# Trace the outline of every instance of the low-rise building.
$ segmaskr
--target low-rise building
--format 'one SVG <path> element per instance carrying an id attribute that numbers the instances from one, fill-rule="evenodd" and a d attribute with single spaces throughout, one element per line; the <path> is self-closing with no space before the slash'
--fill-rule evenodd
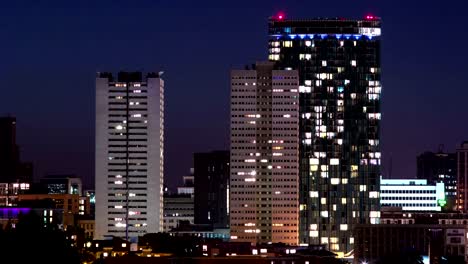
<path id="1" fill-rule="evenodd" d="M 93 238 L 94 237 L 95 227 L 95 222 L 94 218 L 86 217 L 78 217 L 76 220 L 76 226 L 77 226 L 83 230 L 85 237 L 88 240 Z"/>
<path id="2" fill-rule="evenodd" d="M 169 194 L 164 197 L 164 215 L 163 222 L 164 232 L 168 232 L 175 228 L 177 228 L 181 222 L 187 222 L 193 225 L 194 221 L 194 200 L 192 194 L 175 194 L 171 195 Z"/>
<path id="3" fill-rule="evenodd" d="M 431 262 L 439 260 L 443 257 L 447 259 L 452 258 L 467 259 L 466 255 L 467 249 L 466 237 L 468 236 L 468 214 L 462 214 L 455 212 L 450 213 L 412 212 L 408 212 L 400 210 L 384 210 L 381 213 L 381 217 L 380 224 L 373 225 L 367 224 L 357 225 L 354 231 L 354 263 L 369 263 L 401 254 L 410 250 L 427 257 Z"/>
<path id="4" fill-rule="evenodd" d="M 445 197 L 445 190 L 444 183 L 440 182 L 433 185 L 428 184 L 426 179 L 381 179 L 380 190 L 380 201 L 381 207 L 395 207 L 400 208 L 404 211 L 441 211 L 441 208 L 446 204 Z"/>
<path id="5" fill-rule="evenodd" d="M 41 201 L 47 200 L 53 202 L 55 209 L 61 209 L 62 215 L 62 223 L 64 227 L 75 224 L 74 217 L 76 215 L 89 215 L 90 212 L 89 199 L 88 197 L 81 197 L 77 194 L 19 194 L 18 197 L 18 205 L 25 205 Z"/>
<path id="6" fill-rule="evenodd" d="M 18 183 L 0 183 L 0 206 L 16 206 L 18 201 L 18 196 L 19 194 L 23 194 L 30 190 L 30 183 L 22 183 L 16 182 Z"/>

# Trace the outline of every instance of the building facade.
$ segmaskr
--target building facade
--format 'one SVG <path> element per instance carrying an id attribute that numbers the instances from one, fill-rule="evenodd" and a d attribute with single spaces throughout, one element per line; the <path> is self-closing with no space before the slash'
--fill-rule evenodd
<path id="1" fill-rule="evenodd" d="M 194 176 L 193 180 L 194 186 L 195 220 L 195 224 L 206 224 L 211 225 L 216 228 L 229 228 L 229 163 L 230 159 L 229 155 L 229 151 L 213 151 L 204 153 L 194 153 L 193 157 L 194 167 Z"/>
<path id="2" fill-rule="evenodd" d="M 443 206 L 446 204 L 445 191 L 444 182 L 438 182 L 434 184 L 428 184 L 428 180 L 418 179 L 380 179 L 380 201 L 381 207 L 396 207 L 400 208 L 404 211 L 441 211 Z"/>
<path id="3" fill-rule="evenodd" d="M 29 183 L 0 183 L 0 206 L 16 206 L 18 202 L 18 195 L 26 193 L 30 190 L 31 187 Z"/>
<path id="4" fill-rule="evenodd" d="M 429 184 L 434 184 L 438 182 L 443 182 L 445 186 L 445 195 L 447 202 L 447 209 L 453 210 L 455 203 L 456 192 L 457 172 L 457 158 L 455 153 L 446 153 L 441 149 L 437 152 L 430 152 L 428 151 L 421 154 L 417 157 L 417 179 L 426 179 Z"/>
<path id="5" fill-rule="evenodd" d="M 164 136 L 164 82 L 159 73 L 148 73 L 144 79 L 141 72 L 120 72 L 115 79 L 110 73 L 98 73 L 96 80 L 96 149 L 95 153 L 96 201 L 95 207 L 96 221 L 95 239 L 113 236 L 132 239 L 147 233 L 161 232 L 163 227 L 163 200 Z"/>
<path id="6" fill-rule="evenodd" d="M 164 222 L 163 231 L 165 232 L 169 232 L 173 229 L 178 227 L 182 222 L 189 224 L 194 224 L 194 198 L 189 194 L 169 194 L 164 196 L 164 215 L 163 224 Z"/>
<path id="7" fill-rule="evenodd" d="M 402 211 L 387 211 L 383 208 L 382 212 L 381 223 L 376 225 L 365 224 L 356 226 L 354 230 L 354 234 L 356 238 L 354 253 L 354 263 L 399 263 L 398 258 L 404 257 L 409 252 L 414 252 L 426 259 L 425 263 L 443 263 L 443 258 L 449 263 L 463 263 L 467 258 L 467 239 L 465 238 L 468 231 L 467 226 L 468 222 L 466 214 L 452 213 L 415 212 L 411 213 Z"/>
<path id="8" fill-rule="evenodd" d="M 282 69 L 291 69 L 299 71 L 299 91 L 300 119 L 299 123 L 300 155 L 300 243 L 317 244 L 326 244 L 331 251 L 345 253 L 350 252 L 353 248 L 352 230 L 354 225 L 360 223 L 378 224 L 379 210 L 379 181 L 381 165 L 380 138 L 380 113 L 381 85 L 380 50 L 381 22 L 379 18 L 368 16 L 362 20 L 332 19 L 285 19 L 283 15 L 269 19 L 269 60 L 277 62 Z"/>
<path id="9" fill-rule="evenodd" d="M 468 212 L 468 141 L 464 141 L 456 151 L 457 157 L 457 189 L 456 206 L 456 210 L 464 212 Z"/>
<path id="10" fill-rule="evenodd" d="M 73 175 L 48 175 L 40 179 L 40 182 L 44 189 L 50 194 L 75 194 L 82 195 L 82 183 L 81 179 Z"/>
<path id="11" fill-rule="evenodd" d="M 298 72 L 294 70 L 276 70 L 274 62 L 257 62 L 253 69 L 237 70 L 231 70 L 231 116 L 230 201 L 230 218 L 231 240 L 240 242 L 263 243 L 284 243 L 294 245 L 298 243 L 298 215 L 299 211 L 298 194 L 299 187 L 298 176 L 299 170 L 298 165 L 299 109 Z"/>
<path id="12" fill-rule="evenodd" d="M 21 207 L 26 207 L 41 208 L 45 204 L 50 204 L 54 208 L 60 210 L 61 214 L 60 218 L 62 223 L 64 227 L 69 226 L 73 226 L 75 223 L 75 216 L 82 215 L 89 215 L 90 211 L 89 199 L 82 199 L 79 195 L 75 194 L 19 194 L 18 197 L 18 205 Z"/>

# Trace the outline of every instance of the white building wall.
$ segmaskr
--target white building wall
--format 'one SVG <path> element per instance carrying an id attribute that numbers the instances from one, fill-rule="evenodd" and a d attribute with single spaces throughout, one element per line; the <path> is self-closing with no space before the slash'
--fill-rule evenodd
<path id="1" fill-rule="evenodd" d="M 96 183 L 96 229 L 95 238 L 100 239 L 112 236 L 126 238 L 126 227 L 128 223 L 128 235 L 130 239 L 149 233 L 162 232 L 163 201 L 162 190 L 163 183 L 164 113 L 164 88 L 163 81 L 159 78 L 150 78 L 144 79 L 139 82 L 110 82 L 108 78 L 97 77 L 96 82 Z M 127 178 L 126 161 L 129 169 Z M 129 205 L 127 210 L 127 196 Z M 128 104 L 128 117 L 126 110 Z M 127 141 L 127 131 L 129 132 Z"/>
<path id="2" fill-rule="evenodd" d="M 444 183 L 436 183 L 436 185 L 428 185 L 426 180 L 405 180 L 407 179 L 395 180 L 381 179 L 381 183 L 380 202 L 382 207 L 398 207 L 405 211 L 441 211 L 441 207 L 438 203 L 439 200 L 445 200 L 445 194 Z"/>

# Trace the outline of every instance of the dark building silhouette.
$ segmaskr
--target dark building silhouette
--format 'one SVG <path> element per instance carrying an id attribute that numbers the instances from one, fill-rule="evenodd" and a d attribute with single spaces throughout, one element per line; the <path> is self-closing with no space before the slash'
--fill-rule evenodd
<path id="1" fill-rule="evenodd" d="M 417 157 L 417 179 L 426 179 L 429 184 L 434 184 L 438 182 L 443 182 L 445 186 L 445 194 L 447 202 L 447 209 L 453 209 L 455 202 L 456 192 L 457 170 L 456 165 L 457 161 L 456 157 L 456 153 L 445 153 L 441 148 L 437 153 L 428 151 L 421 154 Z"/>
<path id="2" fill-rule="evenodd" d="M 32 163 L 24 163 L 20 161 L 19 147 L 16 142 L 16 117 L 0 117 L 0 183 L 27 182 L 31 182 L 32 178 Z"/>
<path id="3" fill-rule="evenodd" d="M 211 224 L 215 228 L 227 228 L 229 225 L 229 202 L 228 198 L 229 188 L 229 162 L 230 158 L 229 151 L 213 151 L 211 152 L 194 154 L 194 218 L 195 224 Z"/>
<path id="4" fill-rule="evenodd" d="M 381 32 L 381 21 L 378 17 L 368 16 L 361 20 L 330 18 L 304 19 L 286 19 L 280 15 L 269 19 L 269 60 L 277 62 L 281 69 L 299 70 L 299 107 L 300 117 L 299 128 L 300 222 L 299 231 L 300 243 L 317 244 L 327 244 L 330 251 L 348 253 L 353 249 L 353 238 L 352 231 L 355 224 L 374 224 L 378 222 L 380 208 L 378 195 L 381 170 L 380 131 L 381 112 L 380 108 L 381 94 L 381 63 L 380 54 Z"/>

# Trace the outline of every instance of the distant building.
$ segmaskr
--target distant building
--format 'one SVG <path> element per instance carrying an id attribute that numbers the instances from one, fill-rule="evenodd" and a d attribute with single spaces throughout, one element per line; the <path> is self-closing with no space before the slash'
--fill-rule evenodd
<path id="1" fill-rule="evenodd" d="M 177 187 L 177 193 L 180 194 L 189 194 L 192 196 L 194 196 L 194 174 L 194 170 L 192 167 L 190 170 L 191 173 L 189 174 L 191 175 L 183 176 L 183 186 L 181 186 Z"/>
<path id="2" fill-rule="evenodd" d="M 84 230 L 85 239 L 90 240 L 92 240 L 94 236 L 95 228 L 95 222 L 94 218 L 86 217 L 78 217 L 76 220 L 76 226 Z"/>
<path id="3" fill-rule="evenodd" d="M 183 222 L 175 228 L 171 229 L 168 233 L 172 236 L 180 236 L 185 237 L 183 236 L 195 237 L 205 239 L 222 239 L 220 240 L 228 241 L 230 237 L 228 228 L 216 229 L 212 225 L 196 224 L 190 224 L 187 222 Z"/>
<path id="4" fill-rule="evenodd" d="M 16 118 L 12 117 L 0 117 L 0 183 L 31 183 L 33 171 L 32 164 L 21 162 L 20 157 L 20 152 L 19 147 L 16 142 Z"/>
<path id="5" fill-rule="evenodd" d="M 456 151 L 457 157 L 457 193 L 456 202 L 457 210 L 464 212 L 468 212 L 468 141 L 464 141 Z"/>
<path id="6" fill-rule="evenodd" d="M 194 223 L 194 198 L 189 194 L 169 194 L 164 196 L 164 220 L 163 218 L 164 226 L 163 231 L 168 232 L 175 228 L 179 226 L 181 222 L 186 222 L 192 224 Z"/>
<path id="7" fill-rule="evenodd" d="M 194 217 L 195 224 L 206 224 L 211 225 L 215 228 L 225 228 L 229 227 L 229 151 L 214 151 L 205 153 L 195 153 L 193 157 L 194 167 Z"/>
<path id="8" fill-rule="evenodd" d="M 441 208 L 446 204 L 444 182 L 439 182 L 432 185 L 428 184 L 427 180 L 423 179 L 380 179 L 380 201 L 381 207 L 398 207 L 405 211 L 441 211 Z"/>
<path id="9" fill-rule="evenodd" d="M 417 157 L 417 179 L 426 179 L 429 184 L 434 184 L 438 182 L 443 182 L 445 186 L 445 194 L 447 202 L 447 209 L 452 210 L 455 204 L 456 191 L 457 173 L 457 162 L 456 153 L 446 153 L 441 149 L 437 152 L 425 152 L 421 154 Z"/>
<path id="10" fill-rule="evenodd" d="M 144 78 L 142 72 L 119 72 L 116 79 L 111 73 L 98 73 L 96 80 L 96 147 L 95 156 L 96 226 L 95 239 L 108 238 L 114 236 L 122 238 L 134 239 L 147 233 L 163 232 L 163 189 L 164 167 L 164 82 L 159 73 L 148 73 Z"/>
<path id="11" fill-rule="evenodd" d="M 65 217 L 64 219 L 63 209 L 55 207 L 54 203 L 51 200 L 46 202 L 36 203 L 25 203 L 20 207 L 15 206 L 13 207 L 0 207 L 0 228 L 4 229 L 7 228 L 15 228 L 18 221 L 21 216 L 26 214 L 33 213 L 39 217 L 44 225 L 51 224 L 56 224 L 62 227 L 69 225 L 73 225 L 73 217 Z"/>
<path id="12" fill-rule="evenodd" d="M 433 263 L 439 263 L 443 256 L 445 259 L 456 258 L 464 260 L 467 243 L 466 234 L 468 230 L 467 225 L 468 219 L 466 214 L 452 213 L 435 213 L 423 212 L 411 213 L 399 211 L 386 211 L 383 209 L 381 217 L 381 224 L 369 225 L 371 224 L 359 225 L 353 230 L 355 239 L 354 258 L 354 263 L 359 264 L 364 263 L 375 263 L 376 261 L 397 256 L 409 251 L 413 251 L 427 257 Z"/>
<path id="13" fill-rule="evenodd" d="M 30 183 L 0 183 L 0 206 L 16 206 L 18 201 L 18 195 L 26 193 L 30 190 L 31 186 Z"/>
<path id="14" fill-rule="evenodd" d="M 230 139 L 231 143 L 230 180 L 230 209 L 231 237 L 233 241 L 257 243 L 281 243 L 296 245 L 299 241 L 299 210 L 304 210 L 299 205 L 299 83 L 298 70 L 280 70 L 276 67 L 274 62 L 257 62 L 252 69 L 236 70 L 231 70 L 231 132 Z"/>
<path id="15" fill-rule="evenodd" d="M 88 197 L 90 202 L 90 215 L 94 216 L 95 214 L 95 191 L 93 190 L 85 190 L 84 192 L 84 196 Z"/>
<path id="16" fill-rule="evenodd" d="M 82 180 L 74 175 L 48 175 L 39 180 L 41 184 L 49 194 L 75 194 L 82 195 Z"/>
<path id="17" fill-rule="evenodd" d="M 90 210 L 89 199 L 82 200 L 84 198 L 76 194 L 22 194 L 18 196 L 18 206 L 24 208 L 49 208 L 56 209 L 60 210 L 60 221 L 64 227 L 69 226 L 75 226 L 75 217 L 82 215 L 89 215 Z"/>

